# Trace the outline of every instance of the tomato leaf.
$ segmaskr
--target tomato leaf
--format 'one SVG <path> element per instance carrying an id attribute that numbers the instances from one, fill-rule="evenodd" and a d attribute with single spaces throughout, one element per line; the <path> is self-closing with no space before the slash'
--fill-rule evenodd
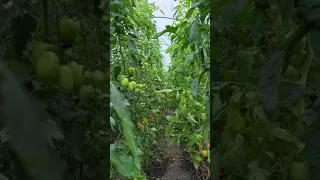
<path id="1" fill-rule="evenodd" d="M 260 92 L 262 93 L 263 99 L 264 111 L 269 121 L 272 121 L 275 116 L 278 100 L 278 88 L 281 65 L 283 58 L 285 54 L 283 51 L 279 50 L 275 50 L 268 53 L 267 57 L 266 55 L 265 63 L 261 71 L 259 86 Z"/>

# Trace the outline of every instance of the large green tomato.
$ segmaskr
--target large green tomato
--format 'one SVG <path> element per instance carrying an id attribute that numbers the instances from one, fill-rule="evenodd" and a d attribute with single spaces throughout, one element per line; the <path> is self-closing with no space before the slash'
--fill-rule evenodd
<path id="1" fill-rule="evenodd" d="M 38 79 L 45 80 L 51 79 L 55 78 L 58 73 L 59 67 L 59 60 L 58 56 L 54 53 L 50 51 L 46 51 L 45 53 L 44 51 L 38 59 L 35 66 L 35 72 Z"/>
<path id="2" fill-rule="evenodd" d="M 127 78 L 123 78 L 120 83 L 123 88 L 127 87 L 129 83 L 129 80 Z"/>
<path id="3" fill-rule="evenodd" d="M 133 83 L 131 82 L 129 82 L 128 85 L 128 90 L 131 91 L 134 89 Z"/>
<path id="4" fill-rule="evenodd" d="M 81 29 L 80 23 L 77 21 L 75 21 L 65 16 L 61 17 L 60 17 L 58 21 L 58 25 L 60 38 L 65 44 L 72 44 L 75 40 L 79 34 Z"/>

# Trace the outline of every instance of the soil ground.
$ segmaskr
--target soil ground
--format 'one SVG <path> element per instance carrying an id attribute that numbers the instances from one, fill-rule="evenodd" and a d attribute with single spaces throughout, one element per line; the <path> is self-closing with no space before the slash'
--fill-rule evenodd
<path id="1" fill-rule="evenodd" d="M 160 163 L 155 165 L 151 168 L 147 174 L 148 175 L 147 179 L 150 180 L 203 180 L 204 178 L 200 176 L 200 172 L 195 169 L 192 162 L 191 163 L 189 154 L 184 151 L 182 147 L 175 146 L 171 146 L 168 139 L 167 138 L 164 142 L 166 143 L 164 160 Z"/>

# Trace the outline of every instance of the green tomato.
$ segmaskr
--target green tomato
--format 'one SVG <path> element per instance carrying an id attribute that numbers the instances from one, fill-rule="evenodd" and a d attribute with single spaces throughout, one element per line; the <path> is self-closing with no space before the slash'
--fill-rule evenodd
<path id="1" fill-rule="evenodd" d="M 137 85 L 135 81 L 132 81 L 133 87 L 133 89 L 136 89 L 137 87 Z"/>
<path id="2" fill-rule="evenodd" d="M 79 91 L 79 97 L 82 99 L 88 99 L 86 98 L 90 97 L 91 94 L 93 90 L 92 86 L 86 85 L 85 85 L 81 87 Z"/>
<path id="3" fill-rule="evenodd" d="M 202 150 L 200 153 L 200 155 L 204 158 L 208 157 L 208 151 L 206 150 Z"/>
<path id="4" fill-rule="evenodd" d="M 103 82 L 104 78 L 104 73 L 102 71 L 98 70 L 97 70 L 93 72 L 93 75 L 94 79 L 98 81 L 99 82 Z"/>
<path id="5" fill-rule="evenodd" d="M 122 74 L 120 76 L 120 81 L 122 81 L 122 79 L 126 78 L 126 76 Z"/>
<path id="6" fill-rule="evenodd" d="M 133 84 L 134 83 L 130 82 L 128 84 L 128 90 L 131 91 L 134 89 Z"/>
<path id="7" fill-rule="evenodd" d="M 126 78 L 123 78 L 120 83 L 122 84 L 120 85 L 124 88 L 128 86 L 129 82 L 130 81 Z"/>
<path id="8" fill-rule="evenodd" d="M 132 76 L 136 73 L 135 68 L 131 67 L 129 67 L 128 70 L 129 75 Z"/>

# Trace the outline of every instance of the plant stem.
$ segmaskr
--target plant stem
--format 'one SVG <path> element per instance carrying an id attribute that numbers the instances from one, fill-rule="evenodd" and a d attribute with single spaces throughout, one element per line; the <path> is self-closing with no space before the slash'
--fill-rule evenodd
<path id="1" fill-rule="evenodd" d="M 310 36 L 308 33 L 307 38 L 307 59 L 302 68 L 302 70 L 300 82 L 301 85 L 306 85 L 307 81 L 307 78 L 310 66 L 312 62 L 313 58 L 313 52 L 310 41 Z"/>

